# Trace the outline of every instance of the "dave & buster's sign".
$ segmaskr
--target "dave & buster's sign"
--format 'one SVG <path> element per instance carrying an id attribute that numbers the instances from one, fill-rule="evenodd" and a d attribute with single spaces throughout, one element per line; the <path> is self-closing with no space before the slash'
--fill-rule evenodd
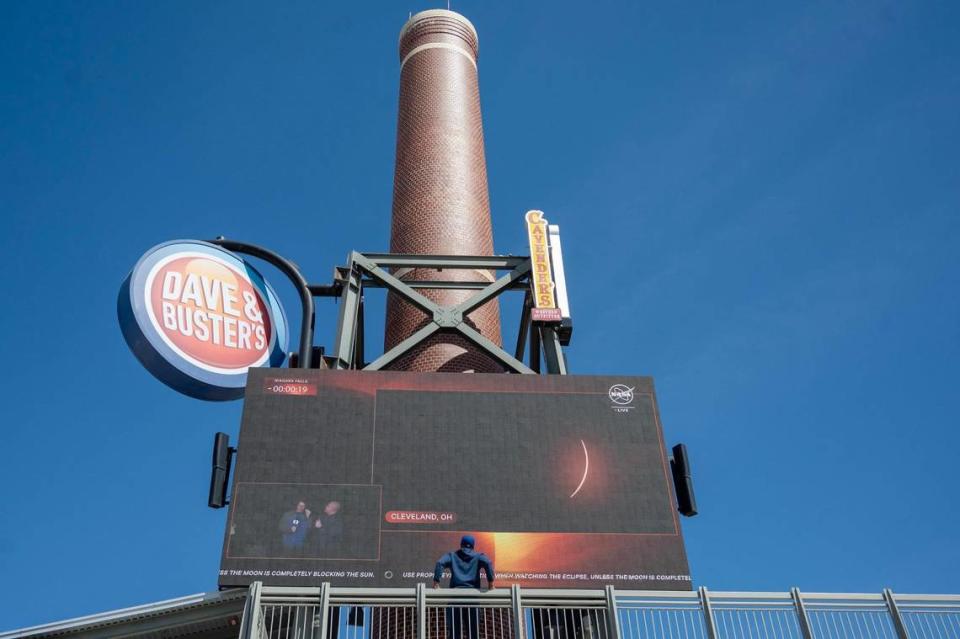
<path id="1" fill-rule="evenodd" d="M 253 267 L 229 251 L 210 243 L 192 240 L 182 240 L 162 244 L 150 249 L 137 263 L 122 285 L 118 300 L 118 315 L 124 336 L 133 353 L 152 374 L 175 390 L 196 398 L 212 400 L 232 400 L 243 396 L 249 367 L 278 366 L 284 361 L 288 335 L 286 317 L 272 288 Z"/>

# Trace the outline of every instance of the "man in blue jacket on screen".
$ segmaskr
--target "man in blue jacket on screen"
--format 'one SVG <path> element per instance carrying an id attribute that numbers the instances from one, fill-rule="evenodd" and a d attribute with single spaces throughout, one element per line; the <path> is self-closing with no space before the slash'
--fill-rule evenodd
<path id="1" fill-rule="evenodd" d="M 284 548 L 299 551 L 303 548 L 305 539 L 308 532 L 311 512 L 306 506 L 305 501 L 299 501 L 296 506 L 295 510 L 285 512 L 281 517 L 278 525 L 279 530 L 282 534 L 281 539 Z"/>
<path id="2" fill-rule="evenodd" d="M 486 555 L 475 550 L 475 538 L 469 534 L 462 537 L 459 550 L 444 554 L 435 565 L 433 587 L 438 589 L 445 569 L 451 569 L 450 588 L 467 588 L 480 589 L 481 583 L 480 570 L 484 569 L 489 588 L 493 589 L 495 576 L 493 563 Z M 471 639 L 477 639 L 479 635 L 479 608 L 446 608 L 446 622 L 449 639 L 460 639 L 464 625 L 466 625 Z"/>

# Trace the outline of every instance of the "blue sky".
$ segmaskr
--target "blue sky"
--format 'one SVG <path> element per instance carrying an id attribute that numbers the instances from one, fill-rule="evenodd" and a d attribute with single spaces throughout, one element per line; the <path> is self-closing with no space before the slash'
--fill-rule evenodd
<path id="1" fill-rule="evenodd" d="M 692 3 L 454 3 L 480 31 L 480 80 L 497 251 L 524 254 L 522 214 L 537 207 L 561 225 L 576 328 L 569 354 L 573 372 L 649 374 L 655 377 L 667 441 L 688 443 L 702 515 L 683 522 L 694 581 L 711 589 L 851 591 L 960 592 L 960 520 L 956 497 L 960 358 L 960 5 L 948 2 Z M 144 250 L 166 239 L 225 236 L 263 244 L 295 260 L 312 281 L 324 283 L 350 250 L 383 251 L 388 247 L 398 76 L 396 37 L 409 12 L 437 6 L 423 3 L 6 3 L 0 19 L 0 239 L 6 276 L 0 433 L 0 568 L 5 584 L 0 630 L 215 589 L 225 512 L 205 508 L 212 433 L 238 431 L 241 403 L 209 404 L 178 395 L 153 379 L 129 353 L 116 323 L 118 285 Z M 331 343 L 337 307 L 319 301 L 317 333 L 320 344 Z M 278 288 L 296 327 L 296 296 L 273 270 L 262 269 Z M 504 322 L 511 340 L 516 308 L 506 305 Z M 380 310 L 370 304 L 368 329 L 376 335 Z"/>

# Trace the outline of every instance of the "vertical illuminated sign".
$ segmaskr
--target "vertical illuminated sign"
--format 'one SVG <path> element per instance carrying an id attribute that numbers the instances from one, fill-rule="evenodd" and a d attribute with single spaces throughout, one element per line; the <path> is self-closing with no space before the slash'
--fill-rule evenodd
<path id="1" fill-rule="evenodd" d="M 538 210 L 531 210 L 526 213 L 525 218 L 528 235 L 532 272 L 531 279 L 531 287 L 533 299 L 533 306 L 531 310 L 531 318 L 536 321 L 558 322 L 562 320 L 561 310 L 557 307 L 555 291 L 555 284 L 552 272 L 548 239 L 548 222 L 543 216 L 543 212 Z"/>

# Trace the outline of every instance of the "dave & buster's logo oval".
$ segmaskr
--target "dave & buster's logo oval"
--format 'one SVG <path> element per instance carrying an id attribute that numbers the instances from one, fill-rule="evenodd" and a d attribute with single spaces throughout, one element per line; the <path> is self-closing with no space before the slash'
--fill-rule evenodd
<path id="1" fill-rule="evenodd" d="M 280 365 L 285 357 L 288 335 L 286 318 L 273 290 L 253 267 L 232 253 L 215 245 L 198 241 L 176 241 L 155 246 L 141 258 L 122 286 L 118 303 L 118 314 L 125 338 L 132 351 L 150 372 L 176 390 L 197 398 L 216 400 L 236 399 L 243 395 L 249 367 Z"/>

